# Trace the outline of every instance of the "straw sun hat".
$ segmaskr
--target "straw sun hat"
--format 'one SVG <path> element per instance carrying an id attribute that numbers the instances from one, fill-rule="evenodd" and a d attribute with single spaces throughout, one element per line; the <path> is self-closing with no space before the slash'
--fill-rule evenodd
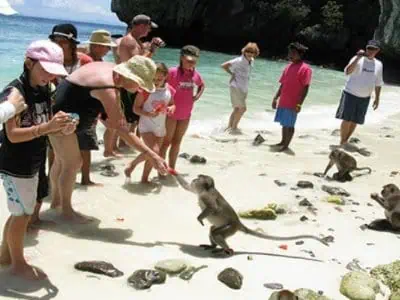
<path id="1" fill-rule="evenodd" d="M 112 41 L 110 32 L 109 32 L 105 30 L 97 30 L 92 32 L 91 36 L 89 41 L 86 41 L 86 43 L 90 44 L 101 45 L 111 47 L 117 47 L 117 44 L 116 44 Z"/>
<path id="2" fill-rule="evenodd" d="M 113 70 L 117 73 L 125 77 L 138 83 L 141 88 L 146 91 L 151 93 L 155 91 L 155 87 L 153 81 L 156 71 L 156 66 L 154 62 L 149 58 L 140 55 L 136 55 L 127 61 L 119 64 L 115 66 Z"/>

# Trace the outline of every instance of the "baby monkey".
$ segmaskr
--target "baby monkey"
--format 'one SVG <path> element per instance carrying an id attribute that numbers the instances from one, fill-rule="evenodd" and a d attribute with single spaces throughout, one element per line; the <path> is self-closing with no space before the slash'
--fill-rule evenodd
<path id="1" fill-rule="evenodd" d="M 270 236 L 248 228 L 244 225 L 241 222 L 238 215 L 232 207 L 218 191 L 215 187 L 214 181 L 212 177 L 205 175 L 198 175 L 190 184 L 178 175 L 177 177 L 178 181 L 184 189 L 194 193 L 198 196 L 198 203 L 202 211 L 197 218 L 201 225 L 204 226 L 203 220 L 207 219 L 212 225 L 209 233 L 210 245 L 199 245 L 206 249 L 213 249 L 212 253 L 218 253 L 223 252 L 227 255 L 233 255 L 234 251 L 228 246 L 226 239 L 240 231 L 260 238 L 279 241 L 295 240 L 300 239 L 314 239 L 328 246 L 328 243 L 322 239 L 312 235 L 301 235 L 289 237 Z M 216 249 L 218 245 L 221 249 Z"/>
<path id="2" fill-rule="evenodd" d="M 385 211 L 384 211 L 386 219 L 390 224 L 392 228 L 396 230 L 400 230 L 400 189 L 394 184 L 388 184 L 383 186 L 381 193 L 382 197 L 381 197 L 376 193 L 371 193 L 371 198 L 375 200 Z"/>
<path id="3" fill-rule="evenodd" d="M 354 157 L 347 153 L 338 149 L 336 149 L 331 151 L 329 155 L 329 162 L 323 174 L 325 176 L 332 166 L 336 165 L 338 172 L 333 175 L 333 179 L 340 182 L 351 181 L 352 177 L 350 173 L 356 170 L 368 170 L 370 174 L 372 172 L 371 168 L 367 167 L 358 168 L 357 163 Z"/>

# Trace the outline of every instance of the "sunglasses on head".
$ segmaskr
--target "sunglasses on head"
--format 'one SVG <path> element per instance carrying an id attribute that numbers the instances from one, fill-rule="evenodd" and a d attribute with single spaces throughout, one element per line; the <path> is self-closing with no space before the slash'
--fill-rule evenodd
<path id="1" fill-rule="evenodd" d="M 370 46 L 366 47 L 367 50 L 375 50 L 375 51 L 379 49 L 379 48 L 374 47 Z"/>

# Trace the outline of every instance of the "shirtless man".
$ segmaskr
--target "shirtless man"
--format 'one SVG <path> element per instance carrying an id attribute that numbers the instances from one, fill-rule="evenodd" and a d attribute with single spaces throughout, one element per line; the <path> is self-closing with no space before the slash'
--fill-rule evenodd
<path id="1" fill-rule="evenodd" d="M 122 62 L 125 62 L 135 55 L 140 55 L 148 57 L 151 57 L 159 47 L 163 47 L 165 44 L 160 37 L 155 37 L 149 42 L 142 42 L 141 39 L 147 37 L 151 30 L 158 28 L 158 25 L 152 21 L 150 17 L 142 14 L 134 17 L 130 25 L 128 26 L 126 35 L 116 40 L 117 47 L 114 53 L 115 61 L 118 64 Z M 134 132 L 136 128 L 139 118 L 140 117 L 133 112 L 134 99 L 135 95 L 130 94 L 125 91 L 121 91 L 121 99 L 124 106 L 125 117 L 128 123 L 130 123 L 130 131 Z M 111 129 L 107 129 L 104 134 L 104 144 L 105 148 L 104 155 L 106 157 L 113 156 L 117 156 L 115 152 L 114 152 L 116 141 L 115 131 Z M 120 141 L 120 147 L 124 145 L 123 141 Z"/>

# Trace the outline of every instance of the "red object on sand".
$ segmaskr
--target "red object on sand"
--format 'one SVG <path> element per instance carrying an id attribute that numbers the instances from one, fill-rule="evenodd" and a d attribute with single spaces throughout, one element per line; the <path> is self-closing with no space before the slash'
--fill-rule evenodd
<path id="1" fill-rule="evenodd" d="M 121 221 L 120 222 L 124 221 L 124 218 L 119 217 L 118 219 L 117 217 L 117 221 Z"/>
<path id="2" fill-rule="evenodd" d="M 177 171 L 169 167 L 168 170 L 168 172 L 172 175 L 177 176 L 178 175 Z"/>
<path id="3" fill-rule="evenodd" d="M 284 244 L 280 245 L 279 248 L 283 250 L 287 250 L 288 249 L 288 245 Z"/>

